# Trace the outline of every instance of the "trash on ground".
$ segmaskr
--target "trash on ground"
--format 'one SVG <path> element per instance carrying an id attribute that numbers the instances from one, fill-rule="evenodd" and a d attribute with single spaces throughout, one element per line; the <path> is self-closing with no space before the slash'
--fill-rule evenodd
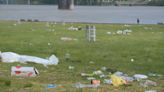
<path id="1" fill-rule="evenodd" d="M 47 43 L 48 46 L 52 45 L 50 44 L 52 43 Z"/>
<path id="2" fill-rule="evenodd" d="M 17 26 L 16 22 L 15 24 L 14 22 L 13 26 Z"/>
<path id="3" fill-rule="evenodd" d="M 104 73 L 100 70 L 96 70 L 98 71 L 94 71 L 93 74 L 98 75 L 102 75 Z"/>
<path id="4" fill-rule="evenodd" d="M 148 91 L 144 91 L 147 92 L 158 92 L 155 90 L 146 90 Z"/>
<path id="5" fill-rule="evenodd" d="M 115 75 L 111 75 L 111 78 L 113 86 L 117 87 L 122 85 L 126 84 L 126 81 L 120 77 Z"/>
<path id="6" fill-rule="evenodd" d="M 88 84 L 76 83 L 75 86 L 77 88 L 96 88 L 100 86 L 101 85 L 96 85 Z"/>
<path id="7" fill-rule="evenodd" d="M 100 85 L 100 82 L 102 81 L 94 79 L 92 81 L 91 79 L 91 84 L 96 85 Z"/>
<path id="8" fill-rule="evenodd" d="M 2 62 L 12 63 L 15 62 L 25 63 L 28 62 L 32 62 L 40 64 L 43 64 L 44 66 L 51 65 L 57 65 L 59 61 L 57 57 L 55 55 L 51 55 L 48 59 L 45 59 L 33 56 L 24 55 L 20 55 L 16 53 L 12 52 L 2 52 L 1 54 L 0 52 L 0 57 Z"/>
<path id="9" fill-rule="evenodd" d="M 132 30 L 126 29 L 124 30 L 118 30 L 115 32 L 107 32 L 108 35 L 116 35 L 114 34 L 121 35 L 130 35 L 131 32 L 132 34 Z"/>
<path id="10" fill-rule="evenodd" d="M 112 84 L 112 80 L 110 79 L 104 79 L 103 83 L 108 84 Z"/>
<path id="11" fill-rule="evenodd" d="M 91 77 L 95 75 L 91 73 L 92 74 L 81 73 L 81 76 L 86 77 Z"/>
<path id="12" fill-rule="evenodd" d="M 88 63 L 93 64 L 96 62 L 91 61 Z"/>
<path id="13" fill-rule="evenodd" d="M 129 77 L 128 75 L 123 73 L 123 72 L 118 71 L 114 73 L 113 74 L 121 78 L 126 81 L 126 84 L 128 84 L 134 81 L 135 79 L 133 77 Z"/>
<path id="14" fill-rule="evenodd" d="M 138 81 L 139 81 L 143 79 L 147 79 L 148 77 L 148 76 L 141 74 L 135 74 L 133 77 Z"/>
<path id="15" fill-rule="evenodd" d="M 126 81 L 126 83 L 130 83 L 134 81 L 135 79 L 132 77 L 124 76 L 122 76 L 120 77 Z"/>
<path id="16" fill-rule="evenodd" d="M 132 30 L 126 29 L 124 30 L 118 30 L 116 33 L 120 35 L 131 35 L 129 34 L 133 31 Z"/>
<path id="17" fill-rule="evenodd" d="M 131 25 L 126 24 L 123 26 L 127 27 L 131 27 Z"/>
<path id="18" fill-rule="evenodd" d="M 48 84 L 47 87 L 49 89 L 53 88 L 57 88 L 57 86 L 53 84 Z"/>
<path id="19" fill-rule="evenodd" d="M 57 92 L 55 91 L 57 87 L 57 86 L 53 84 L 50 84 L 46 85 L 45 89 L 46 91 L 44 92 L 55 92 L 53 91 Z"/>
<path id="20" fill-rule="evenodd" d="M 148 73 L 148 76 L 153 77 L 161 77 L 162 75 L 161 74 L 153 73 Z"/>
<path id="21" fill-rule="evenodd" d="M 91 77 L 87 77 L 87 80 L 95 80 L 97 78 Z"/>
<path id="22" fill-rule="evenodd" d="M 106 78 L 108 76 L 104 74 L 102 74 L 98 76 L 101 78 Z"/>
<path id="23" fill-rule="evenodd" d="M 106 67 L 102 67 L 101 70 L 106 71 L 108 69 Z"/>
<path id="24" fill-rule="evenodd" d="M 37 77 L 35 76 L 39 75 L 39 73 L 37 69 L 33 67 L 28 67 L 16 66 L 12 66 L 11 69 L 11 76 L 15 76 L 26 77 Z"/>
<path id="25" fill-rule="evenodd" d="M 132 76 L 128 76 L 128 75 L 120 71 L 118 71 L 115 69 L 113 69 L 105 67 L 101 67 L 100 70 L 93 71 L 92 73 L 81 73 L 82 78 L 83 77 L 85 77 L 88 79 L 86 80 L 91 80 L 91 84 L 100 85 L 100 82 L 103 81 L 102 83 L 107 84 L 111 84 L 116 87 L 118 87 L 122 85 L 129 86 L 133 85 L 132 84 L 132 82 L 134 82 L 136 80 L 140 82 L 139 84 L 144 87 L 153 86 L 157 86 L 157 83 L 149 80 L 145 80 L 149 77 L 148 76 L 141 74 L 136 74 Z M 76 84 L 76 88 L 95 88 L 98 86 L 89 85 L 78 83 Z M 153 75 L 155 76 L 154 73 Z M 111 79 L 108 79 L 109 78 Z"/>
<path id="26" fill-rule="evenodd" d="M 140 83 L 141 86 L 143 87 L 156 86 L 157 86 L 157 83 L 153 81 L 149 80 L 142 80 Z"/>
<path id="27" fill-rule="evenodd" d="M 61 37 L 61 40 L 64 41 L 77 41 L 79 39 L 67 37 Z"/>
<path id="28" fill-rule="evenodd" d="M 123 76 L 125 74 L 122 72 L 118 71 L 114 73 L 114 75 L 119 76 Z"/>
<path id="29" fill-rule="evenodd" d="M 72 70 L 76 67 L 73 66 L 69 66 L 68 69 Z"/>
<path id="30" fill-rule="evenodd" d="M 53 22 L 46 22 L 46 26 L 45 24 L 46 28 L 47 26 L 46 31 L 50 32 L 54 32 L 55 31 L 54 27 L 55 28 L 56 21 L 55 23 Z"/>
<path id="31" fill-rule="evenodd" d="M 134 62 L 134 59 L 132 57 L 131 62 Z"/>
<path id="32" fill-rule="evenodd" d="M 73 31 L 78 31 L 79 29 L 75 27 L 72 26 L 67 29 Z"/>
<path id="33" fill-rule="evenodd" d="M 111 32 L 107 32 L 108 35 L 111 35 L 113 33 Z"/>

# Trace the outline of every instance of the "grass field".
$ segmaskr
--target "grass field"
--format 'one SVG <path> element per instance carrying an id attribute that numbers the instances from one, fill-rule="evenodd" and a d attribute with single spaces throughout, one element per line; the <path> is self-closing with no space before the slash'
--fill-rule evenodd
<path id="1" fill-rule="evenodd" d="M 74 87 L 75 83 L 79 82 L 89 84 L 91 82 L 81 76 L 80 73 L 84 72 L 87 73 L 91 73 L 96 70 L 100 70 L 103 66 L 110 68 L 126 73 L 131 76 L 137 73 L 142 74 L 147 74 L 151 72 L 159 74 L 164 75 L 164 25 L 134 25 L 126 26 L 123 24 L 90 24 L 96 26 L 97 30 L 96 29 L 97 42 L 88 42 L 85 37 L 85 31 L 68 31 L 67 28 L 73 25 L 75 27 L 80 26 L 84 28 L 87 24 L 73 23 L 67 23 L 63 26 L 60 22 L 48 28 L 54 29 L 56 31 L 48 31 L 46 26 L 46 22 L 27 22 L 19 24 L 14 21 L 0 21 L 0 51 L 5 52 L 15 52 L 21 54 L 36 56 L 44 58 L 48 57 L 53 54 L 55 54 L 59 58 L 60 62 L 58 65 L 52 65 L 47 68 L 42 65 L 38 64 L 31 63 L 27 64 L 15 63 L 4 63 L 0 62 L 0 92 L 143 92 L 146 90 L 157 90 L 157 92 L 164 92 L 164 78 L 154 77 L 150 77 L 148 78 L 158 83 L 157 87 L 152 87 L 144 88 L 139 85 L 139 82 L 133 82 L 131 86 L 126 86 L 114 87 L 111 85 L 104 84 L 102 83 L 100 87 L 95 89 L 93 88 L 88 88 L 78 89 Z M 10 72 L 11 66 L 17 66 L 15 65 L 28 66 L 33 66 L 37 68 L 40 73 L 38 77 L 33 78 L 29 78 L 11 77 Z M 131 29 L 132 33 L 129 35 L 119 35 L 115 34 L 111 35 L 107 34 L 107 32 L 115 32 L 118 30 L 123 30 L 125 29 Z M 53 84 L 57 85 L 57 88 L 50 90 L 46 90 L 46 84 Z M 68 37 L 75 38 L 78 40 L 68 41 L 62 41 L 60 37 Z M 70 53 L 70 59 L 66 61 L 65 57 L 66 53 Z M 67 68 L 74 65 L 75 69 L 71 70 Z M 95 64 L 90 64 L 91 60 Z M 131 62 L 131 59 L 134 59 L 134 62 Z"/>

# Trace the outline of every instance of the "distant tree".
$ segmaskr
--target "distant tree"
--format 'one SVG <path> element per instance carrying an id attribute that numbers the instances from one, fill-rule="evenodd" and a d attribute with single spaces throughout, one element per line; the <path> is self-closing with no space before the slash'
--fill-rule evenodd
<path id="1" fill-rule="evenodd" d="M 164 0 L 152 0 L 147 4 L 150 5 L 155 5 L 160 6 L 164 6 Z"/>

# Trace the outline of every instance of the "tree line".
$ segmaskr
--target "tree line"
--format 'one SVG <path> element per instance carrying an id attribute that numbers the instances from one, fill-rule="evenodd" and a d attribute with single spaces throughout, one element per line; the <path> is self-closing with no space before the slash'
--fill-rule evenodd
<path id="1" fill-rule="evenodd" d="M 110 2 L 105 1 L 107 2 L 104 1 L 106 0 L 74 0 L 74 4 L 77 5 L 114 5 L 116 1 L 120 1 L 118 0 L 109 0 Z M 33 1 L 38 1 L 38 3 L 43 4 L 58 4 L 58 0 L 30 0 Z M 163 6 L 164 4 L 164 0 L 150 0 L 148 4 L 149 5 L 154 5 Z M 129 0 L 125 0 L 123 1 L 127 1 Z"/>
<path id="2" fill-rule="evenodd" d="M 152 0 L 147 4 L 149 5 L 153 5 L 151 6 L 155 5 L 160 6 L 164 6 L 164 0 Z"/>

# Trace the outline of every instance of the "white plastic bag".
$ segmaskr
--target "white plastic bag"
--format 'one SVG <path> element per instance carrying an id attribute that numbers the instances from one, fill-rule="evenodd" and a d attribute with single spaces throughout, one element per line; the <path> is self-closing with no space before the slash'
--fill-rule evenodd
<path id="1" fill-rule="evenodd" d="M 44 66 L 51 65 L 57 65 L 59 61 L 57 57 L 54 55 L 52 55 L 48 58 L 50 59 L 45 59 L 33 56 L 24 55 L 20 55 L 12 52 L 4 52 L 0 54 L 1 60 L 3 62 L 11 62 L 9 63 L 16 62 L 24 63 L 27 62 L 32 62 L 40 64 L 43 64 Z"/>
<path id="2" fill-rule="evenodd" d="M 18 62 L 20 57 L 18 54 L 11 52 L 3 52 L 5 53 L 1 53 L 0 58 L 1 56 L 1 61 L 4 62 L 12 63 L 13 62 Z"/>

